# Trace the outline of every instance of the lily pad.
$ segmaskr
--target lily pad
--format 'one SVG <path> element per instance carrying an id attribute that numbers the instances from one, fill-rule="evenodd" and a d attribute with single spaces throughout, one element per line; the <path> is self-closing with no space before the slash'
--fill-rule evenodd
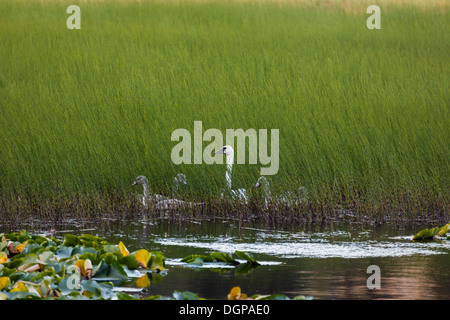
<path id="1" fill-rule="evenodd" d="M 150 253 L 151 255 L 150 263 L 148 264 L 148 268 L 153 271 L 161 272 L 161 271 L 165 270 L 165 259 L 164 255 L 160 252 L 155 251 Z"/>
<path id="2" fill-rule="evenodd" d="M 178 291 L 174 291 L 173 296 L 175 299 L 176 300 L 202 300 L 199 296 L 189 291 L 182 292 Z"/>
<path id="3" fill-rule="evenodd" d="M 445 236 L 448 231 L 450 227 L 450 224 L 447 224 L 441 228 L 437 227 L 429 229 L 424 229 L 417 233 L 413 238 L 414 241 L 421 241 L 432 240 L 437 236 Z"/>
<path id="4" fill-rule="evenodd" d="M 240 263 L 237 261 L 228 254 L 227 253 L 219 252 L 214 252 L 209 255 L 215 259 L 215 260 L 228 263 L 234 265 L 236 265 Z"/>
<path id="5" fill-rule="evenodd" d="M 189 255 L 185 257 L 181 260 L 181 262 L 192 263 L 195 261 L 208 262 L 214 262 L 214 258 L 210 256 L 203 255 L 199 255 L 193 254 L 194 255 Z M 197 263 L 198 265 L 198 262 Z"/>
<path id="6" fill-rule="evenodd" d="M 235 251 L 235 254 L 239 257 L 245 260 L 247 260 L 247 263 L 251 265 L 259 265 L 259 264 L 254 258 L 252 254 L 246 252 L 240 251 Z"/>

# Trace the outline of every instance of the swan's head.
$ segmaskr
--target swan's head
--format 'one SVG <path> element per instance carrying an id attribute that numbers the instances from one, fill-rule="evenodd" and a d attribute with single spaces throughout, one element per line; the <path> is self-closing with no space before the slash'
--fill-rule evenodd
<path id="1" fill-rule="evenodd" d="M 186 177 L 183 173 L 179 173 L 174 179 L 174 183 L 177 184 L 181 183 L 182 184 L 187 185 L 187 181 Z"/>
<path id="2" fill-rule="evenodd" d="M 234 151 L 232 147 L 228 145 L 226 145 L 222 147 L 213 154 L 218 154 L 233 155 Z"/>
<path id="3" fill-rule="evenodd" d="M 269 183 L 266 177 L 264 176 L 260 176 L 258 179 L 256 185 L 255 183 L 255 187 L 258 187 L 263 186 L 268 187 Z"/>
<path id="4" fill-rule="evenodd" d="M 147 183 L 148 185 L 148 179 L 144 176 L 138 176 L 134 182 L 133 182 L 132 186 L 139 184 L 141 184 L 142 185 Z"/>

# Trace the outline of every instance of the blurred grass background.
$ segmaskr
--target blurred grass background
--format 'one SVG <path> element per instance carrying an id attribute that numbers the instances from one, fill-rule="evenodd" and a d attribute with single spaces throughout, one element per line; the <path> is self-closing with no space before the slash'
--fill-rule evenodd
<path id="1" fill-rule="evenodd" d="M 232 129 L 280 129 L 280 168 L 278 174 L 269 178 L 273 191 L 279 192 L 305 186 L 316 203 L 330 200 L 340 202 L 364 199 L 374 204 L 397 201 L 425 201 L 448 209 L 449 183 L 449 127 L 450 23 L 445 2 L 434 1 L 411 5 L 383 2 L 381 30 L 367 30 L 365 1 L 343 1 L 342 6 L 310 1 L 267 1 L 260 3 L 253 1 L 83 1 L 79 3 L 81 10 L 81 30 L 68 30 L 66 26 L 68 1 L 49 2 L 2 0 L 0 4 L 0 175 L 0 191 L 2 199 L 33 196 L 50 197 L 127 195 L 136 192 L 129 186 L 138 175 L 146 175 L 155 191 L 168 192 L 173 178 L 179 171 L 187 174 L 190 192 L 197 197 L 218 193 L 225 184 L 225 165 L 173 165 L 170 156 L 175 142 L 170 141 L 172 130 L 185 127 L 193 134 L 194 120 L 203 121 L 203 128 Z M 258 178 L 260 165 L 233 166 L 233 187 L 251 188 Z"/>

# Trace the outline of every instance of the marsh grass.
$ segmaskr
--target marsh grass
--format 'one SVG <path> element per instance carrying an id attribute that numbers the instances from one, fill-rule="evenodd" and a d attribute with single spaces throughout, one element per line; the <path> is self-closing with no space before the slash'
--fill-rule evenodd
<path id="1" fill-rule="evenodd" d="M 1 214 L 10 218 L 31 213 L 52 216 L 78 213 L 82 215 L 139 211 L 131 184 L 138 175 L 147 175 L 154 192 L 170 193 L 170 183 L 177 172 L 185 172 L 189 183 L 185 198 L 208 202 L 207 209 L 220 215 L 228 212 L 250 216 L 258 211 L 263 217 L 326 218 L 338 216 L 341 209 L 350 210 L 356 215 L 404 214 L 410 217 L 448 214 L 449 178 L 449 26 L 445 2 L 438 1 L 405 5 L 398 1 L 382 13 L 382 30 L 372 31 L 365 27 L 366 15 L 363 2 L 342 1 L 342 6 L 294 5 L 272 1 L 257 3 L 250 1 L 181 1 L 165 2 L 103 1 L 81 2 L 82 30 L 68 30 L 65 24 L 69 2 L 7 1 L 0 2 L 1 67 L 0 82 L 0 172 Z M 195 120 L 202 120 L 204 129 L 280 129 L 280 171 L 269 179 L 275 195 L 304 186 L 309 190 L 310 201 L 299 208 L 283 208 L 279 204 L 268 214 L 258 202 L 243 209 L 218 198 L 224 183 L 225 165 L 174 165 L 169 155 L 175 142 L 170 141 L 172 130 L 185 128 L 192 132 Z M 260 165 L 234 165 L 233 186 L 248 188 L 257 198 L 261 195 L 252 188 L 259 176 Z"/>

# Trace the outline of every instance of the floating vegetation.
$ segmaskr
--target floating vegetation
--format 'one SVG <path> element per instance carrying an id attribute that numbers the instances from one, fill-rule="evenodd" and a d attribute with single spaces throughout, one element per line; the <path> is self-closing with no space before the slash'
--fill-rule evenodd
<path id="1" fill-rule="evenodd" d="M 228 295 L 228 300 L 290 300 L 292 299 L 282 294 L 262 295 L 253 295 L 249 297 L 247 294 L 241 292 L 241 288 L 239 287 L 233 287 L 229 294 Z M 299 295 L 295 297 L 291 300 L 310 300 L 313 298 L 311 297 L 306 297 L 302 295 Z"/>
<path id="2" fill-rule="evenodd" d="M 241 292 L 241 287 L 233 287 L 230 292 L 227 296 L 227 300 L 312 300 L 312 297 L 308 297 L 301 295 L 296 296 L 292 299 L 287 296 L 282 294 L 260 295 L 257 294 L 250 296 Z M 146 300 L 206 300 L 205 298 L 201 298 L 196 294 L 189 291 L 179 292 L 181 291 L 174 291 L 173 296 L 171 297 L 157 295 L 146 298 Z M 135 297 L 126 293 L 122 292 L 118 294 L 121 300 L 139 300 Z"/>
<path id="3" fill-rule="evenodd" d="M 439 237 L 445 237 L 450 227 L 450 223 L 442 227 L 437 227 L 429 229 L 424 229 L 417 233 L 413 238 L 414 241 L 422 241 L 433 240 Z"/>
<path id="4" fill-rule="evenodd" d="M 239 265 L 240 263 L 227 253 L 219 252 L 214 252 L 209 255 L 190 255 L 182 259 L 181 262 L 185 262 L 189 264 L 193 264 L 202 265 L 203 263 L 218 262 L 222 262 L 228 264 L 235 265 Z M 259 264 L 250 253 L 240 251 L 236 251 L 235 254 L 242 259 L 246 260 L 247 265 L 253 266 L 255 267 L 259 265 Z"/>
<path id="5" fill-rule="evenodd" d="M 29 234 L 26 230 L 20 232 L 0 234 L 0 300 L 31 299 L 47 299 L 74 300 L 82 299 L 127 300 L 142 299 L 140 293 L 153 281 L 166 275 L 165 257 L 161 252 L 142 249 L 130 252 L 122 241 L 117 244 L 112 244 L 97 236 L 87 234 L 79 235 L 66 234 L 63 241 L 56 238 Z M 250 253 L 236 251 L 235 255 L 247 262 L 241 263 L 228 254 L 220 252 L 214 252 L 209 255 L 190 255 L 181 260 L 190 264 L 198 264 L 218 262 L 241 267 L 241 274 L 248 273 L 259 264 Z M 195 300 L 204 299 L 191 292 L 174 291 L 173 296 L 169 297 L 155 295 L 145 298 L 151 300 Z M 272 295 L 270 296 L 252 296 L 251 299 L 291 299 L 282 295 Z M 247 295 L 235 294 L 234 288 L 230 297 L 234 300 L 247 298 Z M 125 283 L 133 280 L 133 287 L 120 287 Z M 126 292 L 138 292 L 136 296 Z"/>
<path id="6" fill-rule="evenodd" d="M 86 234 L 79 236 L 67 234 L 63 242 L 51 236 L 31 235 L 25 230 L 18 233 L 1 234 L 0 251 L 0 299 L 121 299 L 120 288 L 115 286 L 133 279 L 139 291 L 148 286 L 153 273 L 164 276 L 165 264 L 165 258 L 161 252 L 154 251 L 150 252 L 143 248 L 134 252 L 130 252 L 121 241 L 117 246 L 98 237 Z"/>
<path id="7" fill-rule="evenodd" d="M 200 255 L 196 254 L 190 255 L 182 259 L 181 258 L 181 262 L 186 263 L 188 267 L 202 267 L 200 268 L 208 267 L 220 270 L 228 266 L 232 266 L 236 268 L 235 274 L 239 274 L 241 275 L 250 273 L 254 269 L 261 264 L 255 260 L 252 254 L 246 252 L 240 251 L 235 251 L 235 255 L 244 260 L 246 262 L 241 263 L 230 255 L 226 253 L 222 252 L 213 252 L 208 255 Z"/>

